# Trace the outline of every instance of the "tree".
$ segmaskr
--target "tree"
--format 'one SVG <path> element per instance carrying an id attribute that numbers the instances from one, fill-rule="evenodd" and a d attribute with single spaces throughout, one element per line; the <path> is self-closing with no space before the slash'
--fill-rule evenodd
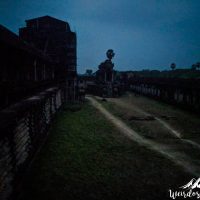
<path id="1" fill-rule="evenodd" d="M 198 63 L 192 65 L 191 69 L 194 70 L 200 69 L 200 62 L 196 62 Z"/>
<path id="2" fill-rule="evenodd" d="M 196 70 L 197 67 L 196 64 L 193 64 L 191 67 L 192 70 Z"/>
<path id="3" fill-rule="evenodd" d="M 107 56 L 110 61 L 114 56 L 115 54 L 113 50 L 111 49 L 109 49 L 106 53 Z"/>
<path id="4" fill-rule="evenodd" d="M 172 63 L 171 66 L 170 66 L 173 71 L 176 67 L 176 64 L 174 63 Z"/>
<path id="5" fill-rule="evenodd" d="M 91 76 L 93 71 L 91 69 L 87 69 L 86 72 L 87 75 Z"/>
<path id="6" fill-rule="evenodd" d="M 199 70 L 200 66 L 200 62 L 197 62 L 196 64 L 196 68 L 198 68 Z"/>

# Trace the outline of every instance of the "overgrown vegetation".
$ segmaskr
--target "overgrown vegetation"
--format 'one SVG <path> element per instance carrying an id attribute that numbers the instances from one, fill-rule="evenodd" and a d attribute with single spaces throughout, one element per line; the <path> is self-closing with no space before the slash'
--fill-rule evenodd
<path id="1" fill-rule="evenodd" d="M 182 171 L 180 168 L 158 154 L 142 147 L 130 140 L 120 133 L 96 110 L 90 104 L 86 103 L 79 109 L 71 111 L 68 107 L 58 115 L 54 124 L 51 129 L 48 140 L 32 166 L 25 182 L 25 189 L 24 200 L 56 200 L 97 199 L 101 200 L 110 199 L 169 199 L 168 189 L 175 189 L 189 181 L 192 177 L 188 174 Z"/>

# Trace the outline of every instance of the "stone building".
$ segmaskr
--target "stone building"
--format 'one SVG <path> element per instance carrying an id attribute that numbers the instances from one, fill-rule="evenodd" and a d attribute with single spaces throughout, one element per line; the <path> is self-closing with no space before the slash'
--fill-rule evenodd
<path id="1" fill-rule="evenodd" d="M 112 62 L 112 58 L 113 58 L 115 54 L 113 50 L 109 49 L 106 53 L 107 59 L 99 65 L 98 69 L 95 73 L 91 74 L 86 73 L 82 75 L 79 75 L 79 83 L 78 81 L 79 88 L 85 88 L 86 93 L 87 93 L 104 97 L 116 97 L 120 95 L 121 93 L 121 86 L 120 82 L 117 81 L 116 76 L 116 71 L 112 68 L 114 68 L 114 63 Z"/>
<path id="2" fill-rule="evenodd" d="M 0 50 L 1 54 L 0 75 L 0 92 L 1 96 L 0 101 L 0 170 L 0 200 L 17 199 L 21 199 L 22 186 L 21 181 L 24 177 L 24 173 L 32 160 L 48 136 L 48 131 L 57 111 L 65 104 L 67 100 L 75 100 L 76 66 L 76 34 L 70 30 L 69 24 L 51 17 L 46 16 L 26 21 L 27 26 L 20 29 L 20 37 L 3 26 L 0 25 Z"/>
<path id="3" fill-rule="evenodd" d="M 119 94 L 119 85 L 116 81 L 116 71 L 112 68 L 114 68 L 114 63 L 112 62 L 112 58 L 113 58 L 115 54 L 113 50 L 111 49 L 109 49 L 106 53 L 107 59 L 99 65 L 99 68 L 96 73 L 96 82 L 100 89 L 101 89 L 102 93 L 101 95 L 107 97 L 111 97 L 120 95 Z"/>
<path id="4" fill-rule="evenodd" d="M 58 82 L 55 78 L 55 69 L 58 68 L 57 64 L 48 56 L 43 54 L 42 52 L 20 39 L 17 35 L 9 30 L 5 27 L 0 25 L 0 50 L 1 54 L 0 77 L 0 91 L 1 95 L 0 102 L 0 109 L 4 108 L 8 106 L 13 103 L 20 101 L 22 99 L 48 87 L 55 86 Z"/>
<path id="5" fill-rule="evenodd" d="M 46 55 L 48 55 L 53 61 L 57 63 L 59 67 L 55 69 L 55 74 L 56 78 L 62 80 L 66 80 L 67 90 L 67 96 L 68 100 L 75 100 L 75 85 L 77 77 L 77 69 L 76 48 L 77 44 L 76 37 L 76 33 L 71 31 L 69 24 L 67 22 L 48 16 L 44 16 L 37 18 L 26 20 L 26 27 L 20 28 L 19 31 L 19 38 L 27 42 L 40 50 Z"/>

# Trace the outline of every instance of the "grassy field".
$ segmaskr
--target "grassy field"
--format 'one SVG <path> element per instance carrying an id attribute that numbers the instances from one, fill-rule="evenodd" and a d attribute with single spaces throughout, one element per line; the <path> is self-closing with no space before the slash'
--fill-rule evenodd
<path id="1" fill-rule="evenodd" d="M 49 138 L 34 162 L 24 184 L 24 196 L 23 200 L 60 200 L 93 199 L 97 200 L 114 199 L 169 199 L 168 189 L 176 189 L 187 182 L 192 178 L 191 175 L 184 172 L 177 166 L 157 153 L 148 150 L 131 141 L 121 134 L 96 110 L 87 102 L 79 109 L 71 110 L 67 108 L 58 115 L 50 131 Z"/>

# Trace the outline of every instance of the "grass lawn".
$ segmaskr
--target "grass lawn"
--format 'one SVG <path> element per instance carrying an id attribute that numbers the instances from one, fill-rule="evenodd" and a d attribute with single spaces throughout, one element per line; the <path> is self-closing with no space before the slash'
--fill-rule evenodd
<path id="1" fill-rule="evenodd" d="M 161 155 L 144 148 L 131 141 L 121 134 L 94 108 L 90 104 L 86 102 L 81 109 L 74 112 L 67 109 L 59 113 L 50 131 L 48 140 L 35 160 L 24 184 L 24 196 L 23 200 L 70 200 L 83 199 L 87 200 L 92 199 L 98 200 L 113 199 L 145 199 L 169 199 L 169 188 L 174 190 L 188 182 L 192 177 L 170 161 L 162 157 Z"/>

